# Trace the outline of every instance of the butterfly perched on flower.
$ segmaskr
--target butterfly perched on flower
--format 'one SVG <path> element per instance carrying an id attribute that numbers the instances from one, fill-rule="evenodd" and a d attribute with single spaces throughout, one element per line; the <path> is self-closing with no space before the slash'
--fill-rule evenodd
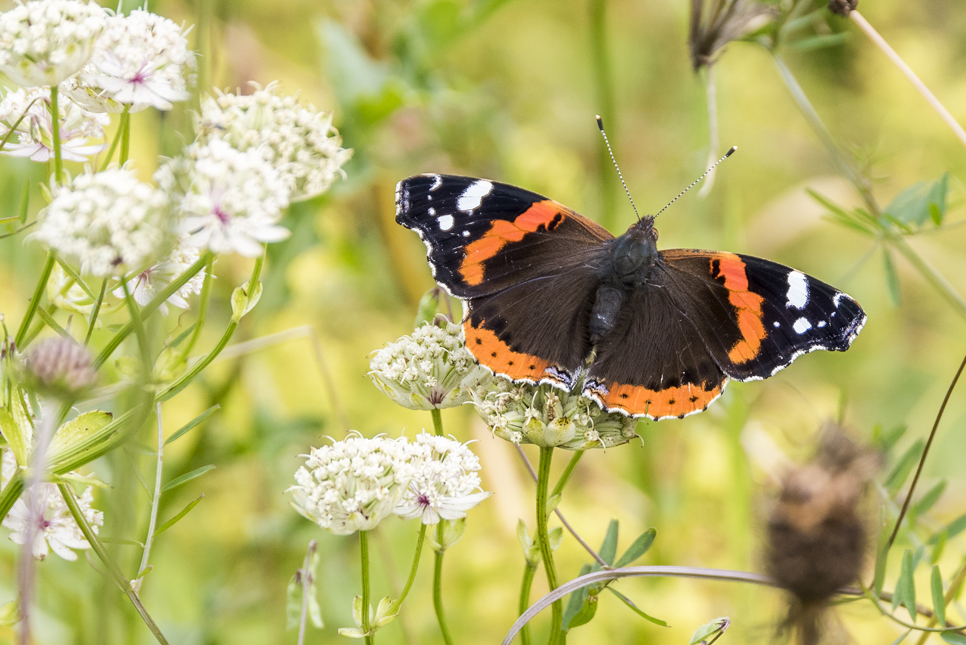
<path id="1" fill-rule="evenodd" d="M 734 253 L 685 249 L 658 250 L 654 216 L 643 217 L 618 238 L 595 222 L 558 203 L 522 188 L 483 179 L 427 173 L 402 180 L 396 187 L 396 221 L 418 233 L 428 249 L 428 260 L 437 283 L 464 303 L 463 329 L 467 348 L 485 368 L 514 381 L 551 385 L 568 391 L 582 381 L 582 393 L 607 410 L 656 419 L 679 417 L 702 411 L 721 394 L 729 378 L 745 382 L 770 377 L 803 354 L 817 350 L 846 351 L 863 327 L 867 316 L 852 297 L 804 273 L 764 259 Z"/>

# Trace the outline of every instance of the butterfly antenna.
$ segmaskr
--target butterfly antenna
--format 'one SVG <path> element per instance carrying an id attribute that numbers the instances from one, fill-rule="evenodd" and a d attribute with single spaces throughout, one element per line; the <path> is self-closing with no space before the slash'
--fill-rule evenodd
<path id="1" fill-rule="evenodd" d="M 737 146 L 732 146 L 727 153 L 710 167 L 698 178 L 673 199 L 664 207 L 654 215 L 655 219 L 659 215 L 705 177 L 718 165 L 733 154 L 737 150 Z"/>
<path id="2" fill-rule="evenodd" d="M 611 158 L 626 193 L 631 203 L 638 220 L 639 222 L 641 219 L 639 213 L 627 187 L 613 153 L 603 126 L 602 119 L 598 114 L 596 118 L 598 126 L 602 135 Z"/>

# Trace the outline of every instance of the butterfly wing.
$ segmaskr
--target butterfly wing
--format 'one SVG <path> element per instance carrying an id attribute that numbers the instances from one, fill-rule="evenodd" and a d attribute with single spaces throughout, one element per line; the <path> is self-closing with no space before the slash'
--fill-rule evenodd
<path id="1" fill-rule="evenodd" d="M 680 310 L 693 321 L 710 353 L 723 372 L 734 380 L 745 381 L 767 378 L 791 364 L 798 356 L 816 350 L 846 351 L 867 321 L 865 313 L 854 299 L 824 282 L 794 269 L 760 258 L 730 253 L 675 249 L 661 252 L 661 262 L 666 270 L 667 280 Z"/>
<path id="2" fill-rule="evenodd" d="M 588 327 L 592 298 L 599 284 L 598 269 L 612 235 L 603 227 L 552 200 L 514 186 L 474 178 L 444 175 L 419 175 L 401 181 L 396 190 L 397 222 L 418 232 L 427 247 L 428 260 L 437 282 L 465 303 L 464 328 L 467 346 L 483 366 L 514 380 L 551 383 L 568 389 L 572 385 L 590 349 Z"/>

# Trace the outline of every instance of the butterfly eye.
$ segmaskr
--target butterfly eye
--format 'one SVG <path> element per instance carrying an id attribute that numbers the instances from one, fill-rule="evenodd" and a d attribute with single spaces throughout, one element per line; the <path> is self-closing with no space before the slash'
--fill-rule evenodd
<path id="1" fill-rule="evenodd" d="M 659 231 L 656 229 L 652 229 L 653 233 L 654 241 L 657 242 L 659 238 Z"/>

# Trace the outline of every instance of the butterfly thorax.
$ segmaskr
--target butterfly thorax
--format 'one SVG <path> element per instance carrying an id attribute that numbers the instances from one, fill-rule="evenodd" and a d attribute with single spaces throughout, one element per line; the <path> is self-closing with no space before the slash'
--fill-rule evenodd
<path id="1" fill-rule="evenodd" d="M 647 283 L 654 265 L 658 259 L 658 253 L 656 245 L 657 234 L 653 226 L 653 217 L 647 217 L 633 225 L 621 236 L 612 241 L 605 261 L 601 267 L 600 274 L 601 282 L 596 291 L 591 312 L 590 327 L 590 339 L 592 344 L 596 344 L 613 329 L 622 304 L 630 292 Z"/>

